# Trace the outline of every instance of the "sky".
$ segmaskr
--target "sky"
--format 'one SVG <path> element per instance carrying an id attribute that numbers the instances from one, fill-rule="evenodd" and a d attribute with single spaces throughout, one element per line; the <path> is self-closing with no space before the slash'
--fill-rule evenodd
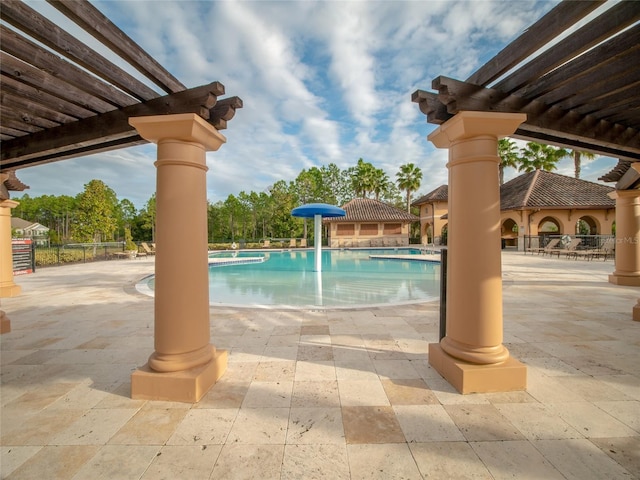
<path id="1" fill-rule="evenodd" d="M 225 87 L 227 96 L 240 96 L 244 104 L 222 133 L 228 141 L 216 152 L 207 152 L 207 189 L 209 202 L 223 201 L 231 194 L 267 191 L 277 180 L 293 181 L 302 170 L 334 163 L 343 170 L 355 165 L 359 157 L 381 169 L 394 181 L 401 165 L 412 162 L 422 170 L 423 178 L 415 199 L 447 182 L 447 150 L 436 149 L 425 137 L 435 129 L 410 99 L 416 89 L 431 91 L 431 80 L 441 75 L 464 80 L 555 5 L 557 0 L 371 1 L 201 1 L 91 0 L 96 7 L 189 88 L 219 80 Z M 141 209 L 155 191 L 156 145 L 144 145 L 18 170 L 17 177 L 31 188 L 25 191 L 32 197 L 43 195 L 77 195 L 91 179 L 101 179 L 122 199 L 127 198 Z M 581 179 L 596 181 L 618 162 L 611 157 L 598 157 L 592 161 L 583 160 Z M 42 0 L 29 0 L 30 5 L 56 22 L 56 12 Z M 574 176 L 573 161 L 567 158 L 558 165 L 557 173 Z M 518 175 L 514 169 L 505 170 L 506 181 Z"/>

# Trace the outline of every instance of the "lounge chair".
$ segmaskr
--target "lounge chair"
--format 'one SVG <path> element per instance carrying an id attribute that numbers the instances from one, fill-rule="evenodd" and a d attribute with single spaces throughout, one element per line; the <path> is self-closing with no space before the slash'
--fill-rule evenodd
<path id="1" fill-rule="evenodd" d="M 298 245 L 295 244 L 297 243 L 295 238 L 291 238 L 293 239 L 290 239 L 289 246 L 290 248 L 294 248 Z"/>
<path id="2" fill-rule="evenodd" d="M 557 248 L 550 251 L 550 255 L 557 254 L 559 259 L 561 254 L 566 255 L 568 259 L 575 254 L 577 246 L 583 241 L 577 238 L 573 238 L 566 247 L 562 248 Z"/>
<path id="3" fill-rule="evenodd" d="M 141 246 L 146 256 L 147 255 L 155 255 L 155 250 L 149 247 L 149 245 L 145 242 L 141 242 L 140 246 Z"/>
<path id="4" fill-rule="evenodd" d="M 262 247 L 265 248 L 270 248 L 270 240 L 266 239 L 265 239 Z"/>
<path id="5" fill-rule="evenodd" d="M 604 261 L 606 261 L 608 257 L 615 257 L 615 238 L 608 238 L 598 250 L 592 251 L 589 260 L 599 257 L 603 257 Z"/>
<path id="6" fill-rule="evenodd" d="M 531 249 L 532 253 L 534 252 L 539 254 L 542 253 L 543 255 L 548 252 L 556 248 L 561 239 L 559 238 L 554 238 L 549 241 L 547 245 L 543 247 L 535 248 Z"/>
<path id="7" fill-rule="evenodd" d="M 306 238 L 302 238 L 300 241 L 300 247 L 302 248 L 306 248 L 307 246 L 307 242 Z"/>

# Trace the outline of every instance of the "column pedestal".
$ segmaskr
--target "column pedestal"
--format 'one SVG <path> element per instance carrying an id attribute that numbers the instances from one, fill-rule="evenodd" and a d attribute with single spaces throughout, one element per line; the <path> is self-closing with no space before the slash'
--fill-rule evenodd
<path id="1" fill-rule="evenodd" d="M 616 233 L 615 256 L 615 270 L 609 277 L 609 283 L 626 286 L 640 286 L 640 190 L 618 190 L 608 195 L 616 200 Z"/>
<path id="2" fill-rule="evenodd" d="M 227 351 L 218 351 L 210 342 L 207 223 L 206 172 L 206 151 L 217 150 L 226 140 L 215 128 L 194 113 L 132 118 L 130 122 L 142 137 L 157 144 L 156 231 L 154 318 L 154 351 L 146 364 L 131 375 L 131 397 L 137 399 L 197 402 L 224 373 L 227 366 Z"/>
<path id="3" fill-rule="evenodd" d="M 526 366 L 512 358 L 502 343 L 503 332 L 501 249 L 500 192 L 498 170 L 500 159 L 497 153 L 498 138 L 511 134 L 527 117 L 523 114 L 487 113 L 482 112 L 461 112 L 434 131 L 428 138 L 439 148 L 449 148 L 449 205 L 446 335 L 439 344 L 429 344 L 429 363 L 461 393 L 498 392 L 526 389 Z"/>

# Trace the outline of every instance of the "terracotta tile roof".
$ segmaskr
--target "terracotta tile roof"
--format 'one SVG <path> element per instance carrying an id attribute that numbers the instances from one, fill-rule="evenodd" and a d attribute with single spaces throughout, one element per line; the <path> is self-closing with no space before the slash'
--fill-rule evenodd
<path id="1" fill-rule="evenodd" d="M 442 185 L 411 203 L 415 206 L 434 202 L 439 201 L 448 201 L 448 185 Z"/>
<path id="2" fill-rule="evenodd" d="M 613 191 L 611 187 L 546 171 L 537 170 L 518 176 L 501 186 L 501 210 L 507 210 L 519 208 L 554 208 L 558 207 L 573 208 L 615 208 L 615 200 L 609 198 L 607 194 Z"/>
<path id="3" fill-rule="evenodd" d="M 419 221 L 419 217 L 388 204 L 377 200 L 371 199 L 355 198 L 341 207 L 346 211 L 345 217 L 339 217 L 323 219 L 323 223 L 342 222 L 382 221 L 393 221 L 406 223 Z"/>

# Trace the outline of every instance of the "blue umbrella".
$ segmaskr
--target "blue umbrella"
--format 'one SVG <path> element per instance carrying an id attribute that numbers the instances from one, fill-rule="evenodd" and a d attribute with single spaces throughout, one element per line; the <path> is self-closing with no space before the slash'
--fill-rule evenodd
<path id="1" fill-rule="evenodd" d="M 315 271 L 320 272 L 321 270 L 321 229 L 322 217 L 338 217 L 345 216 L 346 214 L 345 210 L 332 205 L 321 203 L 313 203 L 303 205 L 292 210 L 291 215 L 296 217 L 309 218 L 314 218 L 315 236 L 314 240 L 315 256 Z"/>

